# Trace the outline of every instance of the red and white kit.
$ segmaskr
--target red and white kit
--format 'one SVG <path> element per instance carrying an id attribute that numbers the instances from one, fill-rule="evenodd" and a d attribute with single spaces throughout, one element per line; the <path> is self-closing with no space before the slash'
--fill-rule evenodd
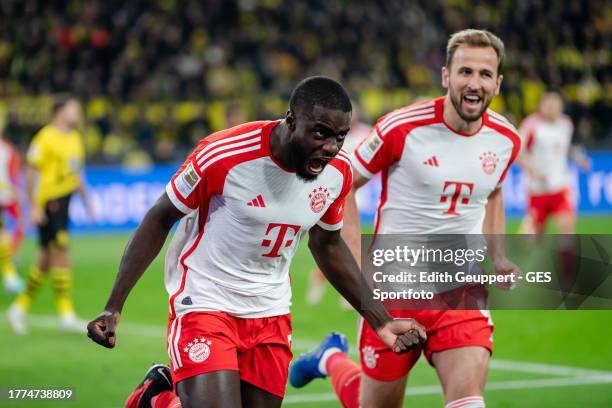
<path id="1" fill-rule="evenodd" d="M 0 207 L 6 207 L 16 202 L 18 197 L 15 196 L 15 192 L 17 187 L 20 167 L 20 163 L 19 156 L 13 147 L 5 141 L 0 140 Z"/>
<path id="2" fill-rule="evenodd" d="M 339 230 L 342 225 L 344 199 L 352 184 L 351 163 L 342 150 L 315 180 L 304 181 L 275 161 L 270 153 L 270 133 L 279 121 L 247 123 L 212 135 L 203 139 L 166 186 L 166 192 L 176 207 L 187 215 L 179 224 L 166 258 L 165 282 L 170 298 L 170 315 L 168 331 L 168 348 L 175 382 L 198 374 L 225 369 L 240 371 L 241 378 L 273 394 L 283 397 L 291 354 L 290 348 L 291 330 L 289 311 L 291 296 L 289 265 L 302 235 L 316 224 L 327 230 Z"/>
<path id="3" fill-rule="evenodd" d="M 382 193 L 377 213 L 375 234 L 481 234 L 488 196 L 502 183 L 509 168 L 520 150 L 520 139 L 516 130 L 504 117 L 490 110 L 483 114 L 482 127 L 472 134 L 463 134 L 453 130 L 443 121 L 443 98 L 420 102 L 395 111 L 383 117 L 378 121 L 371 134 L 356 150 L 352 161 L 355 169 L 365 177 L 370 178 L 378 172 L 382 171 Z M 417 312 L 401 311 L 390 311 L 394 317 L 413 317 L 426 327 L 429 339 L 424 349 L 427 359 L 434 352 L 469 345 L 482 346 L 492 351 L 492 323 L 487 313 L 479 311 L 443 311 L 426 310 Z M 368 376 L 382 380 L 392 380 L 400 378 L 408 372 L 421 353 L 420 349 L 401 356 L 392 352 L 365 323 L 361 322 L 360 337 L 360 353 L 363 370 Z"/>
<path id="4" fill-rule="evenodd" d="M 344 141 L 343 148 L 347 153 L 351 154 L 357 147 L 370 133 L 373 128 L 369 125 L 361 122 L 357 122 L 356 124 L 352 125 L 350 131 L 348 132 Z"/>
<path id="5" fill-rule="evenodd" d="M 543 225 L 549 215 L 573 212 L 574 208 L 569 187 L 568 162 L 568 156 L 574 128 L 570 119 L 564 115 L 553 122 L 543 120 L 538 114 L 531 114 L 521 123 L 520 132 L 524 139 L 524 153 L 530 164 L 544 178 L 528 177 L 528 210 L 537 226 Z"/>

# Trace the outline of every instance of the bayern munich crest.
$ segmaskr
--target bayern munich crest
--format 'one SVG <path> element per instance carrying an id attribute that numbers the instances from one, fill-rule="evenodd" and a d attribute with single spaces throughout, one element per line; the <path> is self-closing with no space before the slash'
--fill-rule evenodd
<path id="1" fill-rule="evenodd" d="M 322 211 L 325 206 L 330 195 L 327 188 L 323 187 L 319 187 L 313 189 L 309 195 L 310 203 L 311 208 L 313 212 L 318 213 Z"/>
<path id="2" fill-rule="evenodd" d="M 209 356 L 211 351 L 210 346 L 212 342 L 202 337 L 203 338 L 196 338 L 186 345 L 183 352 L 187 352 L 191 360 L 196 363 L 200 363 L 206 360 Z"/>
<path id="3" fill-rule="evenodd" d="M 377 359 L 379 358 L 379 354 L 375 353 L 374 348 L 371 346 L 365 346 L 362 350 L 362 355 L 364 363 L 368 368 L 373 369 L 376 367 L 377 363 Z"/>
<path id="4" fill-rule="evenodd" d="M 480 158 L 482 165 L 483 171 L 488 175 L 493 174 L 497 166 L 499 159 L 495 153 L 489 151 L 482 154 Z"/>

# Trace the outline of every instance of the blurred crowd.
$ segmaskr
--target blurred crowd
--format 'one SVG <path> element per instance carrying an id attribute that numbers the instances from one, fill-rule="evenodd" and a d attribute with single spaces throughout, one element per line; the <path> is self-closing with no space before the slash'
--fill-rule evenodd
<path id="1" fill-rule="evenodd" d="M 440 68 L 444 63 L 446 42 L 450 33 L 469 27 L 490 29 L 504 40 L 507 52 L 502 95 L 495 100 L 493 108 L 508 115 L 515 123 L 534 110 L 539 96 L 547 87 L 561 90 L 567 102 L 567 110 L 576 124 L 578 140 L 592 148 L 612 148 L 612 7 L 607 0 L 569 1 L 522 0 L 388 0 L 384 1 L 312 0 L 103 0 L 84 1 L 0 0 L 0 114 L 8 118 L 7 136 L 22 146 L 49 116 L 50 93 L 71 91 L 84 102 L 86 118 L 83 128 L 90 157 L 99 163 L 176 161 L 205 134 L 245 120 L 277 118 L 285 109 L 289 91 L 303 77 L 317 73 L 339 78 L 352 93 L 367 121 L 414 99 L 440 95 Z"/>

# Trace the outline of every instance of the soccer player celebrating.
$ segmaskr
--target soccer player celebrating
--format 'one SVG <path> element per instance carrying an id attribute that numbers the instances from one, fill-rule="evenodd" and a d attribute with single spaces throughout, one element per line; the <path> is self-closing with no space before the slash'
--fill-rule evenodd
<path id="1" fill-rule="evenodd" d="M 291 353 L 290 283 L 288 269 L 300 238 L 308 231 L 310 249 L 318 265 L 338 291 L 359 311 L 383 344 L 401 354 L 425 339 L 424 329 L 412 319 L 392 320 L 380 303 L 374 301 L 361 307 L 360 294 L 365 282 L 353 257 L 340 235 L 345 197 L 351 188 L 352 174 L 350 161 L 341 148 L 351 120 L 351 105 L 347 93 L 339 83 L 326 77 L 313 77 L 303 80 L 292 92 L 289 110 L 284 120 L 247 123 L 204 138 L 167 185 L 166 191 L 146 215 L 130 241 L 122 258 L 116 280 L 103 313 L 88 325 L 89 337 L 109 349 L 116 345 L 115 333 L 124 303 L 131 289 L 160 250 L 172 225 L 187 214 L 187 221 L 180 223 L 166 258 L 166 286 L 171 298 L 167 345 L 175 387 L 183 407 L 280 407 L 284 395 Z M 176 401 L 167 382 L 166 392 L 148 376 L 128 401 L 128 406 L 168 406 Z"/>
<path id="2" fill-rule="evenodd" d="M 351 126 L 349 133 L 346 136 L 343 146 L 343 150 L 349 155 L 353 152 L 360 142 L 368 136 L 372 127 L 360 120 L 359 110 L 353 102 Z M 321 271 L 317 267 L 310 272 L 308 282 L 308 287 L 306 293 L 306 304 L 313 305 L 319 304 L 323 297 L 326 285 L 326 281 Z M 354 252 L 360 246 L 360 238 L 359 225 L 354 223 L 342 226 L 341 235 L 348 245 L 356 259 L 359 259 L 359 253 Z M 353 205 L 354 199 L 349 198 L 351 193 L 348 194 L 344 210 L 345 218 L 351 218 L 357 216 L 357 207 Z M 340 298 L 340 308 L 350 311 L 351 307 L 344 298 Z M 353 243 L 346 241 L 352 239 L 357 239 L 358 241 Z M 358 228 L 354 231 L 350 231 L 350 228 Z"/>
<path id="3" fill-rule="evenodd" d="M 494 96 L 498 94 L 502 79 L 501 70 L 504 57 L 504 46 L 500 39 L 487 31 L 469 29 L 456 33 L 448 41 L 446 63 L 442 71 L 442 84 L 448 90 L 446 96 L 404 107 L 381 118 L 368 138 L 355 151 L 353 161 L 355 171 L 354 188 L 359 188 L 378 172 L 382 171 L 382 190 L 374 234 L 504 234 L 505 223 L 501 186 L 510 165 L 519 152 L 520 140 L 515 128 L 502 116 L 487 109 Z M 408 374 L 422 352 L 435 368 L 442 385 L 447 408 L 484 407 L 483 393 L 492 346 L 493 326 L 489 314 L 478 310 L 392 310 L 391 316 L 415 318 L 426 327 L 428 338 L 427 343 L 402 355 L 397 355 L 375 337 L 367 322 L 360 322 L 359 349 L 361 368 L 348 358 L 345 336 L 332 334 L 315 350 L 300 357 L 291 368 L 290 383 L 301 388 L 316 377 L 331 376 L 333 386 L 344 407 L 398 407 L 402 405 Z M 497 274 L 519 274 L 518 268 L 506 258 L 499 240 L 492 240 L 488 248 Z"/>
<path id="4" fill-rule="evenodd" d="M 521 232 L 543 234 L 547 219 L 552 217 L 556 224 L 559 234 L 573 234 L 575 230 L 576 216 L 569 186 L 568 173 L 568 154 L 582 170 L 588 170 L 590 166 L 590 160 L 576 148 L 570 147 L 573 133 L 573 125 L 570 119 L 563 114 L 563 102 L 560 93 L 552 91 L 543 94 L 539 102 L 538 111 L 524 119 L 520 126 L 519 131 L 524 142 L 523 151 L 516 162 L 526 171 L 528 178 L 528 214 L 522 225 Z"/>
<path id="5" fill-rule="evenodd" d="M 52 122 L 43 128 L 34 136 L 27 153 L 26 188 L 31 211 L 31 222 L 38 227 L 39 241 L 38 260 L 28 276 L 25 293 L 20 294 L 8 310 L 8 320 L 16 333 L 25 334 L 27 330 L 25 318 L 31 302 L 47 275 L 51 274 L 60 322 L 60 328 L 67 331 L 85 331 L 85 324 L 76 317 L 72 299 L 72 276 L 70 270 L 68 247 L 68 237 L 69 203 L 73 192 L 78 191 L 84 199 L 90 219 L 93 214 L 83 186 L 84 147 L 80 134 L 74 127 L 81 121 L 81 107 L 78 100 L 68 95 L 61 95 L 54 101 Z"/>

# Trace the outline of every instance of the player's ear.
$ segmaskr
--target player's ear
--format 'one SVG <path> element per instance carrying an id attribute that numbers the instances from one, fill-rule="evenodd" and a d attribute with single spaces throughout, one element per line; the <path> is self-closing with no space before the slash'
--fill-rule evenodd
<path id="1" fill-rule="evenodd" d="M 295 131 L 296 127 L 296 119 L 295 114 L 292 110 L 288 110 L 286 116 L 285 120 L 287 125 L 292 132 Z"/>
<path id="2" fill-rule="evenodd" d="M 442 83 L 443 88 L 448 88 L 449 84 L 449 69 L 448 71 L 447 67 L 442 67 L 441 73 L 441 77 Z"/>
<path id="3" fill-rule="evenodd" d="M 497 77 L 496 82 L 497 82 L 496 86 L 495 95 L 499 95 L 501 84 L 503 80 L 503 75 L 501 74 L 500 73 Z"/>

